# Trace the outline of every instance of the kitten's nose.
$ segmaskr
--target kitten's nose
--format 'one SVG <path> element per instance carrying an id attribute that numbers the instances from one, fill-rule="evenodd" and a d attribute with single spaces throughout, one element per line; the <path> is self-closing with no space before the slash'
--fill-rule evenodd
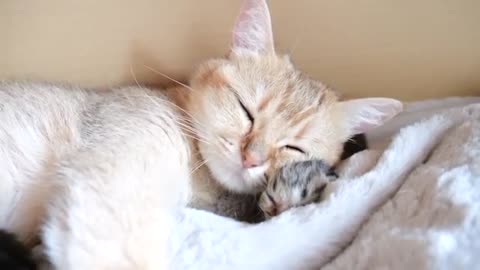
<path id="1" fill-rule="evenodd" d="M 273 206 L 269 208 L 264 210 L 266 214 L 270 216 L 271 217 L 273 217 L 277 215 L 277 208 L 274 206 Z"/>
<path id="2" fill-rule="evenodd" d="M 263 161 L 259 155 L 253 152 L 248 151 L 244 151 L 242 154 L 242 162 L 243 168 L 251 168 L 256 167 L 262 165 Z"/>

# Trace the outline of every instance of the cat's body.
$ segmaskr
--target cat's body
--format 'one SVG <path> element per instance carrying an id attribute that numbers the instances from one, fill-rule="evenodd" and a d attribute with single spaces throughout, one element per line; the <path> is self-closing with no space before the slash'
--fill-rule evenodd
<path id="1" fill-rule="evenodd" d="M 164 212 L 186 204 L 190 199 L 190 153 L 189 142 L 178 124 L 181 119 L 176 109 L 160 93 L 141 88 L 126 88 L 105 92 L 98 92 L 37 84 L 1 83 L 0 92 L 4 101 L 10 98 L 9 102 L 3 102 L 1 125 L 2 138 L 12 140 L 1 144 L 2 153 L 14 153 L 10 155 L 2 155 L 2 193 L 12 197 L 2 196 L 2 227 L 19 235 L 25 240 L 33 239 L 45 218 L 47 202 L 51 203 L 50 214 L 47 226 L 43 228 L 47 247 L 76 246 L 78 241 L 91 246 L 87 249 L 98 254 L 110 250 L 109 245 L 140 245 L 146 248 L 128 255 L 135 261 L 145 261 L 141 257 L 148 256 L 148 250 L 161 252 L 161 247 L 153 246 L 163 241 L 149 241 L 156 237 L 167 237 L 160 228 L 168 225 Z M 98 261 L 86 260 L 79 254 L 71 261 L 68 255 L 72 250 L 49 250 L 51 258 L 59 269 L 105 269 Z M 130 263 L 116 260 L 122 256 L 114 253 L 114 262 L 107 262 L 120 267 Z M 144 223 L 137 218 L 140 210 L 149 222 Z M 90 239 L 82 236 L 94 234 L 96 239 Z M 144 190 L 156 191 L 148 194 Z M 149 265 L 162 265 L 153 262 Z M 160 191 L 169 191 L 160 195 Z"/>
<path id="2" fill-rule="evenodd" d="M 1 176 L 0 227 L 16 233 L 24 242 L 33 243 L 39 231 L 49 257 L 55 269 L 130 270 L 170 269 L 189 261 L 175 259 L 189 254 L 176 250 L 184 244 L 172 244 L 172 236 L 182 232 L 183 220 L 189 223 L 195 214 L 187 206 L 214 211 L 215 201 L 222 190 L 251 194 L 261 191 L 265 180 L 264 175 L 294 161 L 321 159 L 331 167 L 338 161 L 345 141 L 355 134 L 362 133 L 385 122 L 401 110 L 402 104 L 396 100 L 380 98 L 339 101 L 336 93 L 298 71 L 288 58 L 275 53 L 268 9 L 263 0 L 247 0 L 237 21 L 230 55 L 226 58 L 211 60 L 202 65 L 191 78 L 188 94 L 176 105 L 165 94 L 140 87 L 126 87 L 103 92 L 48 84 L 0 82 L 0 172 Z M 250 227 L 247 239 L 231 239 L 244 249 L 252 237 L 279 232 L 303 235 L 292 243 L 285 243 L 280 254 L 270 253 L 251 269 L 280 269 L 269 267 L 279 258 L 285 258 L 285 266 L 295 266 L 299 259 L 310 258 L 309 253 L 297 254 L 295 242 L 306 244 L 320 236 L 315 226 L 298 227 L 275 220 Z M 357 219 L 348 220 L 354 229 L 381 200 L 378 196 L 367 200 Z M 218 223 L 209 226 L 243 227 L 247 225 L 218 217 Z M 311 243 L 312 252 L 321 252 L 328 243 Z M 227 261 L 241 262 L 242 258 L 229 253 Z M 208 232 L 214 236 L 201 241 L 215 241 L 217 228 Z M 198 230 L 202 232 L 203 220 L 194 220 Z M 215 250 L 204 258 L 214 263 Z M 322 216 L 316 212 L 310 217 L 313 222 Z M 258 254 L 262 251 L 252 249 L 246 253 Z M 340 243 L 349 236 L 338 235 Z M 295 253 L 294 259 L 287 259 L 289 252 Z M 219 256 L 218 266 L 227 258 Z M 390 188 L 379 195 L 390 194 Z M 209 247 L 194 246 L 203 251 Z"/>

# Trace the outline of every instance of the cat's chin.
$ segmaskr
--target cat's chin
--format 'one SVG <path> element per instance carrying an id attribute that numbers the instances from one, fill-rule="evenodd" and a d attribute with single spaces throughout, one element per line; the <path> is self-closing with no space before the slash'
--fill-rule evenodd
<path id="1" fill-rule="evenodd" d="M 242 168 L 234 169 L 224 168 L 220 168 L 213 166 L 208 166 L 215 180 L 227 190 L 237 193 L 250 194 L 258 193 L 261 188 L 261 181 L 252 177 L 251 172 Z"/>

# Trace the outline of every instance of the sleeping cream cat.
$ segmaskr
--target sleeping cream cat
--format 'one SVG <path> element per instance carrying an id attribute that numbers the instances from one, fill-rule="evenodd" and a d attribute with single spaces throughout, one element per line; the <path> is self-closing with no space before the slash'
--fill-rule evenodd
<path id="1" fill-rule="evenodd" d="M 402 110 L 402 104 L 397 100 L 385 98 L 371 98 L 340 101 L 336 93 L 295 68 L 288 56 L 275 52 L 269 11 L 265 0 L 245 0 L 234 27 L 230 51 L 227 57 L 205 61 L 192 75 L 188 86 L 164 92 L 140 87 L 129 87 L 100 91 L 43 83 L 0 81 L 0 228 L 13 232 L 27 245 L 35 244 L 39 235 L 54 269 L 73 270 L 208 269 L 228 269 L 295 269 L 305 269 L 305 261 L 317 265 L 339 248 L 325 248 L 334 244 L 321 237 L 325 231 L 309 226 L 322 219 L 322 213 L 313 211 L 307 218 L 313 222 L 302 224 L 281 223 L 284 217 L 302 209 L 293 209 L 260 224 L 250 225 L 205 212 L 213 209 L 218 193 L 225 190 L 238 193 L 257 193 L 265 186 L 265 175 L 288 163 L 314 159 L 321 160 L 330 167 L 338 161 L 344 144 L 352 135 L 362 133 L 381 125 Z M 382 201 L 374 195 L 361 197 L 367 202 L 356 206 L 357 215 L 350 215 L 338 229 L 360 224 L 373 206 Z M 178 246 L 172 239 L 184 231 L 186 224 L 194 224 L 201 232 L 210 220 L 212 228 L 202 242 L 196 244 L 187 238 Z M 291 242 L 276 243 L 274 249 L 265 248 L 266 243 L 249 242 L 272 234 L 288 236 Z M 221 238 L 231 239 L 215 228 L 248 228 L 248 234 L 239 233 L 230 245 Z M 421 157 L 421 149 L 411 149 L 410 157 L 417 162 Z M 199 248 L 183 252 L 179 248 L 186 244 Z M 259 254 L 263 258 L 248 262 L 249 254 Z M 189 264 L 188 256 L 195 258 L 199 268 Z M 411 169 L 412 165 L 394 173 L 400 175 Z M 214 249 L 224 243 L 221 256 Z M 388 194 L 390 188 L 384 188 L 382 195 Z M 177 263 L 180 255 L 183 266 Z M 313 255 L 319 258 L 311 261 Z"/>

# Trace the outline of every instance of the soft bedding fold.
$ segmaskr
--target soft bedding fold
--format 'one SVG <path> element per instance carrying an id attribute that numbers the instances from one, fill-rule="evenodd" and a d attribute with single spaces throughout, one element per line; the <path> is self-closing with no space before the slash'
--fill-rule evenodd
<path id="1" fill-rule="evenodd" d="M 461 106 L 442 111 L 436 107 L 437 113 L 455 121 L 455 125 L 436 147 L 426 162 L 415 169 L 409 176 L 394 197 L 384 204 L 364 225 L 354 240 L 346 249 L 327 265 L 322 268 L 329 270 L 354 269 L 480 269 L 480 222 L 480 104 Z M 373 157 L 365 152 L 353 158 L 360 159 L 362 154 L 368 159 Z"/>

